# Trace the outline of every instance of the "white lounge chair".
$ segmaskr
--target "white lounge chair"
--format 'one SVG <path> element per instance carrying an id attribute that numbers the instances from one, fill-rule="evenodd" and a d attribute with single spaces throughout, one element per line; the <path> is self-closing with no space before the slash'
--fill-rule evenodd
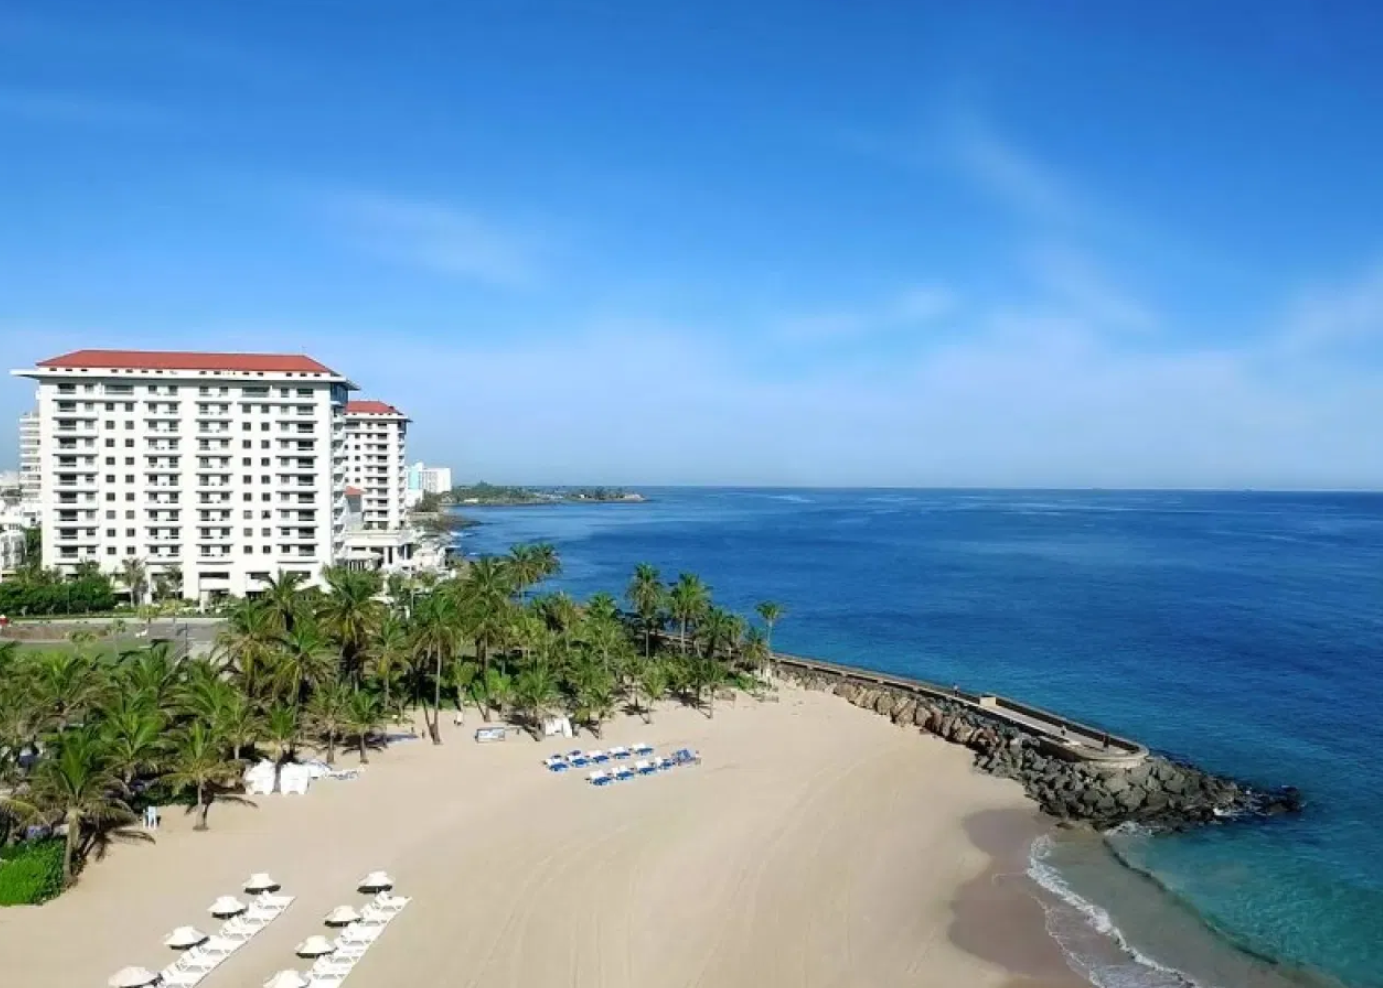
<path id="1" fill-rule="evenodd" d="M 589 773 L 588 780 L 591 784 L 597 787 L 607 785 L 614 780 L 614 775 L 602 769 Z"/>
<path id="2" fill-rule="evenodd" d="M 395 914 L 403 909 L 411 901 L 408 897 L 395 896 L 388 892 L 381 892 L 372 900 L 371 905 L 384 913 Z"/>
<path id="3" fill-rule="evenodd" d="M 615 746 L 608 749 L 609 756 L 614 759 L 626 759 L 630 757 L 630 753 L 629 749 L 623 746 Z"/>

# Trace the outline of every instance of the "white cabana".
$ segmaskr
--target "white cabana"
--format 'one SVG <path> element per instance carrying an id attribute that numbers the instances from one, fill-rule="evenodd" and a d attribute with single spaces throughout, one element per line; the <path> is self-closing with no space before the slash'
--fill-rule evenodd
<path id="1" fill-rule="evenodd" d="M 306 766 L 295 764 L 288 764 L 281 767 L 279 778 L 279 791 L 284 794 L 306 794 L 312 778 L 311 770 Z"/>
<path id="2" fill-rule="evenodd" d="M 543 733 L 546 737 L 558 736 L 569 738 L 574 736 L 572 727 L 569 718 L 565 716 L 556 716 L 558 717 L 545 718 L 542 723 Z"/>
<path id="3" fill-rule="evenodd" d="M 164 945 L 175 949 L 184 950 L 206 942 L 209 938 L 207 934 L 191 926 L 182 926 L 173 930 L 164 940 Z"/>
<path id="4" fill-rule="evenodd" d="M 277 776 L 277 770 L 274 762 L 267 760 L 262 760 L 246 770 L 243 777 L 246 791 L 251 794 L 264 795 L 274 792 Z"/>
<path id="5" fill-rule="evenodd" d="M 142 967 L 132 966 L 122 969 L 108 979 L 108 985 L 112 988 L 142 988 L 153 983 L 158 980 L 158 975 Z"/>
<path id="6" fill-rule="evenodd" d="M 360 892 L 373 893 L 385 891 L 392 889 L 394 885 L 393 879 L 384 871 L 373 871 L 360 880 L 358 887 Z"/>
<path id="7" fill-rule="evenodd" d="M 295 952 L 300 956 L 307 958 L 321 957 L 334 952 L 335 948 L 333 944 L 324 937 L 319 935 L 313 935 L 306 939 L 295 948 Z"/>
<path id="8" fill-rule="evenodd" d="M 264 988 L 306 988 L 311 983 L 299 972 L 292 969 L 286 969 L 278 972 L 263 983 Z"/>
<path id="9" fill-rule="evenodd" d="M 244 891 L 251 894 L 279 889 L 280 884 L 267 874 L 267 873 L 253 873 L 246 881 L 243 886 Z"/>
<path id="10" fill-rule="evenodd" d="M 222 896 L 217 898 L 207 911 L 214 917 L 223 919 L 242 914 L 247 911 L 247 905 L 239 900 L 232 896 Z"/>
<path id="11" fill-rule="evenodd" d="M 360 913 L 349 905 L 343 905 L 335 908 L 324 918 L 327 926 L 346 926 L 360 920 Z"/>

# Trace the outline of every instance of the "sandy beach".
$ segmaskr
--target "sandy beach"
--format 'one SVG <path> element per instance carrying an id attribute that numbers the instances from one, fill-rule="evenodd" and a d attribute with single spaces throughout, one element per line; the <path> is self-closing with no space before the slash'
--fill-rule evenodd
<path id="1" fill-rule="evenodd" d="M 29 988 L 97 986 L 124 964 L 163 967 L 173 956 L 160 940 L 178 924 L 215 927 L 205 908 L 219 894 L 236 893 L 248 873 L 267 869 L 297 902 L 202 984 L 254 988 L 280 968 L 308 966 L 293 956 L 294 944 L 323 929 L 321 917 L 337 904 L 363 902 L 354 882 L 369 869 L 387 868 L 413 902 L 348 977 L 348 987 L 565 985 L 610 988 L 653 986 L 1028 986 L 1080 985 L 1043 929 L 1043 913 L 1021 868 L 1027 842 L 1043 826 L 1017 784 L 971 771 L 969 752 L 892 724 L 828 695 L 783 688 L 779 702 L 719 704 L 714 717 L 664 704 L 651 726 L 629 716 L 608 726 L 600 746 L 646 740 L 663 751 L 688 744 L 702 752 L 704 764 L 596 791 L 579 774 L 553 775 L 538 760 L 558 747 L 523 736 L 483 747 L 472 742 L 473 718 L 456 728 L 444 717 L 445 746 L 406 740 L 375 756 L 359 780 L 318 782 L 307 797 L 258 796 L 255 807 L 213 806 L 210 833 L 192 833 L 191 819 L 169 809 L 156 845 L 123 845 L 89 868 L 77 888 L 44 907 L 0 910 L 0 954 L 6 971 Z"/>

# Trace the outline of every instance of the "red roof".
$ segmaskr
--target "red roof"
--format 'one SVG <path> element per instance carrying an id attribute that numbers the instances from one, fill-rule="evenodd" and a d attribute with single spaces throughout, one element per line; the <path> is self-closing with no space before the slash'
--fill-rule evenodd
<path id="1" fill-rule="evenodd" d="M 363 492 L 361 489 L 351 486 L 347 486 L 345 489 L 345 495 L 348 497 L 357 497 L 362 496 Z"/>
<path id="2" fill-rule="evenodd" d="M 350 414 L 373 414 L 403 416 L 402 412 L 395 407 L 385 402 L 374 400 L 357 400 L 347 402 L 345 411 Z"/>
<path id="3" fill-rule="evenodd" d="M 138 351 L 88 349 L 75 351 L 37 363 L 40 368 L 104 368 L 142 370 L 188 370 L 319 373 L 336 374 L 331 369 L 308 356 L 296 354 L 224 353 L 195 352 Z"/>

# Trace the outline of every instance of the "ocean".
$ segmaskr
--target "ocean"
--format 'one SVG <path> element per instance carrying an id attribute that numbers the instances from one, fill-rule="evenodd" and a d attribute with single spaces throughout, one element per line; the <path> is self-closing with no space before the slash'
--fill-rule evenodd
<path id="1" fill-rule="evenodd" d="M 1189 835 L 1043 840 L 1034 850 L 1031 872 L 1050 892 L 1048 925 L 1079 967 L 1104 988 L 1305 984 L 1383 985 L 1383 495 L 1302 493 L 646 489 L 647 503 L 464 509 L 482 524 L 461 537 L 467 555 L 504 552 L 512 543 L 545 540 L 557 545 L 565 569 L 554 585 L 580 598 L 602 589 L 621 594 L 635 563 L 653 562 L 669 580 L 683 570 L 700 574 L 723 605 L 746 612 L 759 600 L 775 599 L 788 609 L 773 639 L 781 650 L 1022 697 L 1256 785 L 1298 785 L 1309 802 L 1301 817 L 1205 828 Z"/>

